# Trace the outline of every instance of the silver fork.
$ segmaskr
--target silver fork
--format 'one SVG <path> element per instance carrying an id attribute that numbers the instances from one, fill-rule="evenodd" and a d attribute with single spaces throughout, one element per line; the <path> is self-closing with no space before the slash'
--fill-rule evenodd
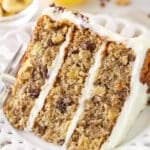
<path id="1" fill-rule="evenodd" d="M 14 76 L 15 76 L 17 70 L 22 57 L 24 53 L 23 50 L 23 44 L 21 44 L 15 54 L 11 60 L 8 64 L 4 71 L 4 73 Z M 14 65 L 16 65 L 16 69 L 15 66 Z"/>
<path id="2" fill-rule="evenodd" d="M 15 75 L 18 69 L 18 67 L 20 63 L 21 59 L 24 54 L 24 44 L 21 44 L 17 50 L 15 54 L 7 66 L 3 73 L 0 74 L 0 108 L 2 107 L 6 99 L 11 87 L 15 82 L 16 78 L 15 79 Z"/>

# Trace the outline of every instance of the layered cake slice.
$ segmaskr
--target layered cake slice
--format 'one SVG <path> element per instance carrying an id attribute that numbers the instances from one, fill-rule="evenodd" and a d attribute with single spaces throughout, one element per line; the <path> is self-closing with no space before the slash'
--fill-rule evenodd
<path id="1" fill-rule="evenodd" d="M 32 132 L 49 143 L 49 149 L 84 150 L 109 150 L 117 146 L 123 141 L 139 114 L 144 108 L 147 102 L 150 82 L 149 78 L 150 76 L 150 50 L 148 50 L 150 46 L 148 40 L 142 37 L 127 39 L 109 31 L 97 24 L 92 15 L 83 15 L 79 13 L 67 11 L 60 7 L 56 7 L 52 6 L 45 10 L 43 14 L 35 28 L 29 47 L 22 61 L 16 77 L 16 83 L 13 87 L 4 105 L 3 109 L 9 122 L 16 128 Z"/>
<path id="2" fill-rule="evenodd" d="M 43 86 L 48 79 L 51 74 L 52 67 L 52 63 L 56 61 L 56 57 L 58 54 L 61 47 L 64 47 L 64 44 L 66 40 L 66 36 L 69 32 L 69 28 L 73 28 L 65 21 L 57 21 L 51 20 L 51 18 L 47 16 L 42 16 L 39 20 L 35 28 L 29 45 L 27 51 L 24 56 L 20 67 L 16 76 L 16 82 L 11 91 L 7 99 L 7 103 L 5 104 L 4 108 L 6 115 L 9 119 L 10 123 L 17 128 L 23 129 L 26 125 L 30 112 L 34 104 L 40 93 Z"/>
<path id="3" fill-rule="evenodd" d="M 130 83 L 131 79 L 131 70 L 132 65 L 135 60 L 135 54 L 133 50 L 127 48 L 123 45 L 112 42 L 108 42 L 104 50 L 101 54 L 101 65 L 97 68 L 95 77 L 91 91 L 90 97 L 87 99 L 85 101 L 82 112 L 80 115 L 78 123 L 69 141 L 68 146 L 69 149 L 76 149 L 74 148 L 83 149 L 94 150 L 99 148 L 106 139 L 107 139 L 110 134 L 112 129 L 116 122 L 116 120 L 120 113 L 131 92 L 131 87 Z"/>
<path id="4" fill-rule="evenodd" d="M 50 90 L 48 95 L 45 101 L 45 103 L 42 109 L 39 113 L 35 121 L 34 127 L 34 131 L 41 136 L 46 140 L 50 142 L 59 143 L 57 144 L 62 144 L 65 138 L 68 128 L 69 125 L 74 115 L 74 113 L 77 109 L 79 103 L 79 99 L 81 95 L 82 90 L 85 86 L 84 87 L 85 80 L 88 75 L 88 72 L 91 66 L 94 62 L 94 56 L 98 49 L 101 44 L 101 38 L 87 29 L 76 29 L 74 32 L 74 37 L 73 35 L 72 42 L 67 46 L 68 53 L 60 70 L 60 71 L 57 76 L 56 80 L 52 89 Z"/>

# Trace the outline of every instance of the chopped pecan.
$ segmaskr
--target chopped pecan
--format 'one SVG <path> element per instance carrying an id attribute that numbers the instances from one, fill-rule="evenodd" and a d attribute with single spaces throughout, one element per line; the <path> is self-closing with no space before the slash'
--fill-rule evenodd
<path id="1" fill-rule="evenodd" d="M 65 100 L 61 98 L 56 102 L 56 108 L 59 109 L 61 113 L 65 113 L 67 108 L 67 104 L 63 101 Z"/>
<path id="2" fill-rule="evenodd" d="M 46 65 L 42 66 L 40 68 L 40 73 L 43 79 L 47 79 L 48 77 L 48 70 Z"/>
<path id="3" fill-rule="evenodd" d="M 65 141 L 64 139 L 60 139 L 57 143 L 60 145 L 63 145 Z"/>
<path id="4" fill-rule="evenodd" d="M 47 43 L 48 46 L 53 46 L 54 45 L 51 39 L 49 39 Z"/>
<path id="5" fill-rule="evenodd" d="M 90 41 L 86 41 L 86 42 L 82 44 L 82 48 L 85 50 L 89 50 L 92 51 L 96 48 L 96 44 Z"/>
<path id="6" fill-rule="evenodd" d="M 43 126 L 43 127 L 39 125 L 37 126 L 38 130 L 38 133 L 40 133 L 40 135 L 44 135 L 45 131 L 46 131 L 47 127 Z"/>
<path id="7" fill-rule="evenodd" d="M 31 86 L 29 90 L 29 93 L 31 97 L 36 98 L 38 97 L 40 93 L 40 89 L 36 87 Z"/>

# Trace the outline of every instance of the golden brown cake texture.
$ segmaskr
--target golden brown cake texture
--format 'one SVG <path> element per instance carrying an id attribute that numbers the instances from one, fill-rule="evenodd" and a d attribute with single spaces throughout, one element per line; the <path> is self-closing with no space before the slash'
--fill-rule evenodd
<path id="1" fill-rule="evenodd" d="M 46 16 L 42 16 L 39 20 L 37 24 L 33 33 L 31 41 L 28 47 L 28 49 L 22 60 L 22 63 L 16 77 L 16 83 L 13 87 L 8 97 L 4 107 L 4 111 L 6 115 L 6 116 L 10 122 L 14 127 L 22 129 L 25 128 L 28 117 L 33 106 L 36 98 L 40 95 L 41 87 L 44 85 L 45 81 L 48 77 L 48 68 L 58 53 L 60 45 L 64 42 L 66 37 L 65 36 L 68 31 L 68 25 L 64 22 L 56 22 L 51 20 L 50 17 Z"/>
<path id="2" fill-rule="evenodd" d="M 76 28 L 71 42 L 70 43 L 67 48 L 68 53 L 65 59 L 61 69 L 59 73 L 58 74 L 56 81 L 53 88 L 50 91 L 46 99 L 45 105 L 44 106 L 42 110 L 37 117 L 33 129 L 36 134 L 42 136 L 46 141 L 61 145 L 64 143 L 66 134 L 71 121 L 78 106 L 78 102 L 81 95 L 81 91 L 84 87 L 84 83 L 87 76 L 88 76 L 88 72 L 90 68 L 94 61 L 94 58 L 95 54 L 98 50 L 101 44 L 101 37 L 98 36 L 93 32 L 87 29 L 82 29 L 84 28 L 78 29 Z"/>
<path id="3" fill-rule="evenodd" d="M 148 49 L 144 62 L 141 72 L 140 77 L 140 79 L 143 84 L 147 84 L 148 87 L 150 87 L 150 53 L 150 49 Z M 150 93 L 150 88 L 149 88 L 147 92 Z"/>
<path id="4" fill-rule="evenodd" d="M 117 44 L 113 42 L 109 42 L 106 48 L 102 54 L 102 58 L 100 67 L 98 68 L 96 77 L 94 83 L 94 87 L 92 91 L 92 97 L 85 102 L 84 111 L 81 115 L 77 126 L 68 144 L 68 150 L 77 150 L 79 149 L 84 150 L 99 150 L 101 146 L 111 133 L 112 129 L 116 122 L 116 120 L 120 113 L 126 99 L 130 92 L 131 70 L 133 61 L 135 60 L 135 55 L 132 49 L 128 49 L 122 44 Z"/>

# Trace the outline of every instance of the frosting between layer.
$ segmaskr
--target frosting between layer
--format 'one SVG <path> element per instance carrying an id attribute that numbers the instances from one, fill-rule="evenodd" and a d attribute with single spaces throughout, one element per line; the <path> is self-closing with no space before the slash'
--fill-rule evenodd
<path id="1" fill-rule="evenodd" d="M 101 51 L 103 51 L 104 50 L 106 46 L 106 42 L 104 42 L 101 46 L 97 53 L 95 55 L 95 61 L 91 68 L 90 68 L 87 79 L 86 79 L 84 87 L 82 90 L 82 94 L 80 98 L 79 99 L 79 105 L 77 111 L 76 111 L 70 126 L 68 130 L 68 133 L 67 133 L 65 142 L 63 146 L 64 147 L 66 147 L 66 145 L 77 125 L 79 118 L 79 117 L 84 110 L 84 102 L 89 98 L 90 98 L 94 80 L 95 79 L 96 71 L 100 65 L 101 57 Z"/>
<path id="2" fill-rule="evenodd" d="M 47 96 L 54 83 L 59 70 L 60 69 L 64 59 L 65 53 L 65 49 L 68 45 L 70 41 L 71 31 L 72 31 L 70 28 L 69 30 L 66 37 L 66 41 L 61 45 L 59 53 L 54 60 L 51 67 L 48 69 L 49 77 L 45 83 L 45 85 L 43 86 L 39 96 L 35 101 L 35 104 L 32 109 L 28 120 L 26 129 L 24 129 L 28 131 L 32 130 L 32 129 L 34 122 L 35 119 L 38 114 L 38 113 L 42 108 L 46 99 Z"/>

